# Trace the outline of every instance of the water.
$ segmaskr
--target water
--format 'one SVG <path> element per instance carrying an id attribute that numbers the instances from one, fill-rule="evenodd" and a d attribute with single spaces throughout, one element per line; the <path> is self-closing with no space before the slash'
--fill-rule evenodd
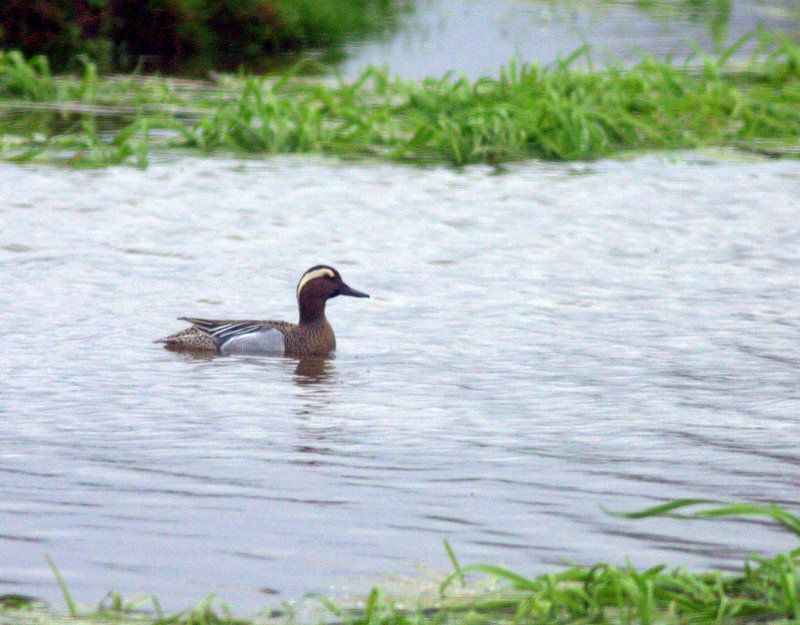
<path id="1" fill-rule="evenodd" d="M 292 158 L 249 161 L 186 158 L 155 164 L 145 171 L 119 167 L 94 171 L 0 164 L 0 318 L 3 328 L 0 408 L 0 589 L 52 598 L 58 593 L 42 554 L 50 552 L 81 601 L 96 601 L 110 588 L 157 594 L 167 607 L 180 608 L 215 590 L 246 613 L 275 600 L 314 591 L 342 593 L 364 589 L 387 574 L 416 575 L 418 566 L 448 569 L 441 539 L 448 538 L 464 562 L 504 563 L 530 574 L 550 570 L 564 560 L 686 564 L 697 568 L 738 566 L 744 553 L 792 548 L 794 541 L 764 525 L 733 523 L 626 522 L 604 515 L 600 506 L 625 511 L 679 496 L 774 501 L 797 507 L 800 417 L 798 328 L 800 241 L 800 162 L 737 162 L 689 155 L 574 165 L 524 164 L 499 174 L 487 168 L 454 170 Z M 198 359 L 166 351 L 150 341 L 182 327 L 179 314 L 294 319 L 294 286 L 302 270 L 319 262 L 333 263 L 351 286 L 371 293 L 371 300 L 336 299 L 328 307 L 340 348 L 334 358 L 299 360 L 284 357 Z"/>
<path id="2" fill-rule="evenodd" d="M 800 18 L 800 4 L 795 0 L 699 0 L 639 2 L 630 0 L 584 2 L 569 0 L 415 0 L 414 10 L 407 13 L 394 33 L 385 39 L 351 44 L 347 50 L 349 56 L 339 68 L 346 77 L 354 77 L 371 64 L 388 66 L 393 73 L 411 79 L 443 75 L 450 71 L 473 79 L 498 73 L 498 68 L 513 60 L 551 64 L 588 42 L 595 61 L 630 64 L 639 59 L 642 52 L 663 56 L 685 57 L 693 52 L 693 42 L 710 53 L 761 27 L 796 32 Z"/>

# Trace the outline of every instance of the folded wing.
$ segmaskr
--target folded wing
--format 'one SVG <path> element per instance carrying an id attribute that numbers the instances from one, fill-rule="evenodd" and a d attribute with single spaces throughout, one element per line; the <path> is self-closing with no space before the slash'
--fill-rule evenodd
<path id="1" fill-rule="evenodd" d="M 190 322 L 194 328 L 213 338 L 221 354 L 251 353 L 277 353 L 281 354 L 285 352 L 284 334 L 287 324 L 276 322 L 249 320 L 211 320 L 185 317 L 180 319 Z"/>

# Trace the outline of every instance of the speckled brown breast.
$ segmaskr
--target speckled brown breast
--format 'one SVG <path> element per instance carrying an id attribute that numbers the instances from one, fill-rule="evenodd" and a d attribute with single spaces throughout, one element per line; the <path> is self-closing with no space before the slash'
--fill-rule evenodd
<path id="1" fill-rule="evenodd" d="M 285 334 L 285 339 L 286 353 L 296 355 L 324 354 L 335 350 L 336 344 L 334 332 L 327 320 L 323 319 L 321 322 L 313 325 L 294 325 L 290 331 Z"/>

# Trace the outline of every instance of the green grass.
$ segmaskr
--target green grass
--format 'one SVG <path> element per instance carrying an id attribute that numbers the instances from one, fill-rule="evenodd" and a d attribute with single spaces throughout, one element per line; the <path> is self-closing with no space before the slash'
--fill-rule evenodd
<path id="1" fill-rule="evenodd" d="M 684 66 L 647 56 L 632 68 L 588 69 L 578 63 L 591 58 L 585 47 L 552 67 L 508 64 L 497 77 L 471 81 L 451 75 L 414 82 L 398 80 L 379 68 L 367 69 L 356 81 L 302 79 L 299 67 L 277 80 L 244 75 L 223 77 L 213 84 L 140 77 L 113 79 L 99 77 L 92 63 L 86 63 L 81 76 L 53 77 L 44 58 L 27 59 L 12 51 L 0 58 L 0 159 L 53 161 L 92 166 L 130 162 L 144 166 L 154 151 L 192 150 L 199 154 L 221 152 L 243 154 L 318 153 L 347 157 L 366 157 L 418 163 L 443 162 L 452 164 L 499 163 L 528 159 L 571 160 L 595 159 L 628 151 L 685 149 L 707 146 L 755 147 L 767 142 L 771 150 L 793 154 L 800 145 L 800 46 L 783 34 L 761 32 L 759 50 L 750 63 L 731 69 L 729 61 L 744 43 L 744 39 L 719 55 L 694 58 Z M 49 129 L 31 121 L 37 132 L 23 132 L 10 109 L 49 116 Z M 115 118 L 115 130 L 98 132 L 100 117 Z"/>
<path id="2" fill-rule="evenodd" d="M 326 598 L 318 600 L 324 611 L 317 621 L 367 625 L 416 625 L 609 624 L 620 625 L 786 623 L 800 623 L 800 548 L 771 557 L 756 554 L 747 559 L 738 573 L 693 572 L 681 567 L 669 570 L 664 565 L 645 570 L 600 563 L 588 568 L 577 566 L 531 578 L 501 567 L 484 564 L 462 565 L 447 542 L 446 549 L 455 571 L 441 582 L 437 596 L 393 598 L 377 587 L 361 600 L 344 606 Z M 55 565 L 51 564 L 69 610 L 69 617 L 60 617 L 17 595 L 0 596 L 0 620 L 26 625 L 57 622 L 69 625 L 108 622 L 148 625 L 245 625 L 266 620 L 264 616 L 249 620 L 236 616 L 228 605 L 210 596 L 196 607 L 176 614 L 165 616 L 157 600 L 126 601 L 119 593 L 111 592 L 94 611 L 83 611 L 77 606 Z M 754 517 L 772 520 L 800 539 L 800 519 L 777 505 L 722 504 L 701 500 L 679 500 L 620 517 L 636 519 L 664 516 L 696 520 L 732 517 Z M 308 622 L 296 617 L 291 604 L 271 614 L 284 622 Z"/>

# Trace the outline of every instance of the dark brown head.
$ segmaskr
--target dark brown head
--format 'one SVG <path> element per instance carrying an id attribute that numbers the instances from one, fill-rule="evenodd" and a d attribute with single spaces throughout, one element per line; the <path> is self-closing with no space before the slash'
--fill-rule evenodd
<path id="1" fill-rule="evenodd" d="M 318 265 L 309 269 L 302 275 L 297 287 L 297 296 L 300 312 L 300 324 L 311 323 L 324 319 L 325 304 L 328 299 L 341 295 L 364 298 L 369 298 L 368 294 L 353 289 L 344 283 L 338 271 L 327 265 Z"/>

